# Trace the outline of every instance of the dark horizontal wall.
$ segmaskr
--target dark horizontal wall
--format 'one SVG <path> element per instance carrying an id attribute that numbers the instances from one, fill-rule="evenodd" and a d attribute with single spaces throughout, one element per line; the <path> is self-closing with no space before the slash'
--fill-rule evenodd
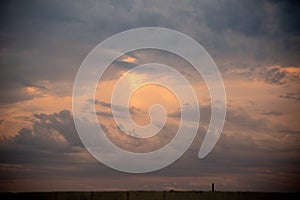
<path id="1" fill-rule="evenodd" d="M 133 191 L 129 192 L 48 192 L 26 193 L 0 193 L 0 199 L 19 200 L 23 199 L 40 200 L 182 200 L 197 200 L 201 199 L 206 200 L 244 200 L 253 199 L 257 200 L 274 199 L 299 199 L 299 193 L 268 193 L 246 192 L 197 192 L 189 191 L 191 192 L 170 191 L 166 192 L 142 191 L 138 191 L 136 192 Z"/>

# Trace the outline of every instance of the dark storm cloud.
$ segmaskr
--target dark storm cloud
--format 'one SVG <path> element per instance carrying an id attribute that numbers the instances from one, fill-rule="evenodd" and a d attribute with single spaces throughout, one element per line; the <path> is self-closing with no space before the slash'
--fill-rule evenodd
<path id="1" fill-rule="evenodd" d="M 1 2 L 0 20 L 1 24 L 0 42 L 1 46 L 0 53 L 1 63 L 0 86 L 9 85 L 13 93 L 21 93 L 24 86 L 16 84 L 20 81 L 36 85 L 41 80 L 73 82 L 76 71 L 84 58 L 91 49 L 101 41 L 112 35 L 130 28 L 145 26 L 160 26 L 174 29 L 188 34 L 203 44 L 215 59 L 226 56 L 231 59 L 236 54 L 234 63 L 244 59 L 245 55 L 268 63 L 275 62 L 284 65 L 299 66 L 299 60 L 297 56 L 300 52 L 299 45 L 299 4 L 288 1 L 190 1 L 185 2 L 177 1 L 154 1 L 150 3 L 146 1 L 125 1 L 29 1 L 23 2 L 15 1 Z M 15 94 L 5 100 L 4 94 L 0 101 L 17 101 L 29 99 L 19 97 L 27 95 Z M 116 64 L 129 68 L 133 67 L 131 63 L 120 62 Z"/>
<path id="2" fill-rule="evenodd" d="M 69 111 L 63 110 L 58 113 L 48 114 L 34 114 L 34 119 L 31 120 L 33 124 L 32 129 L 26 128 L 21 129 L 18 134 L 14 137 L 8 138 L 0 142 L 0 149 L 1 154 L 0 158 L 2 163 L 6 163 L 41 162 L 60 162 L 62 157 L 64 153 L 78 152 L 79 149 L 83 147 L 75 129 L 73 119 Z"/>
<path id="3" fill-rule="evenodd" d="M 1 2 L 1 12 L 0 16 L 1 26 L 1 51 L 0 55 L 1 61 L 1 71 L 0 76 L 1 88 L 8 84 L 8 88 L 14 90 L 19 88 L 16 93 L 24 87 L 23 82 L 33 84 L 42 80 L 68 80 L 72 79 L 79 64 L 83 57 L 82 53 L 89 48 L 74 42 L 80 37 L 82 42 L 85 37 L 81 37 L 78 31 L 83 25 L 77 17 L 77 12 L 74 12 L 75 8 L 64 3 L 48 1 L 28 1 L 24 2 L 12 1 L 8 2 Z M 24 100 L 15 97 L 15 101 Z"/>
<path id="4" fill-rule="evenodd" d="M 143 175 L 136 175 L 126 174 L 114 171 L 95 161 L 82 146 L 75 129 L 71 113 L 67 109 L 57 113 L 47 114 L 34 114 L 33 125 L 32 129 L 25 128 L 21 129 L 16 137 L 7 138 L 1 141 L 0 146 L 0 155 L 1 160 L 0 171 L 12 175 L 7 178 L 16 177 L 21 177 L 32 176 L 37 179 L 56 177 L 66 177 L 79 181 L 83 178 L 89 178 L 91 181 L 89 188 L 95 187 L 97 177 L 101 177 L 101 179 L 109 179 L 107 183 L 103 183 L 103 187 L 110 185 L 112 180 L 118 180 L 119 183 L 126 184 L 121 180 L 138 179 L 119 188 L 132 188 L 137 187 L 138 182 L 144 188 L 144 183 L 157 178 L 167 180 L 176 177 L 221 177 L 225 175 L 242 178 L 248 174 L 253 174 L 248 179 L 254 186 L 258 181 L 262 181 L 265 179 L 264 175 L 268 175 L 267 180 L 274 179 L 278 181 L 283 177 L 275 175 L 278 173 L 283 173 L 291 177 L 299 172 L 295 168 L 299 160 L 297 141 L 293 136 L 282 137 L 279 141 L 274 135 L 270 139 L 266 140 L 257 138 L 250 134 L 245 134 L 235 133 L 235 130 L 246 131 L 249 126 L 256 127 L 261 127 L 255 129 L 259 133 L 263 133 L 270 130 L 268 125 L 262 125 L 260 120 L 256 120 L 235 111 L 229 111 L 234 114 L 228 114 L 227 123 L 231 123 L 235 128 L 228 129 L 222 134 L 220 139 L 212 152 L 205 159 L 199 160 L 197 156 L 203 137 L 206 132 L 206 128 L 200 127 L 196 138 L 190 149 L 177 161 L 169 167 L 156 172 Z M 23 166 L 27 171 L 20 173 L 14 167 L 10 169 L 6 167 L 7 164 Z M 246 180 L 236 180 L 240 185 L 241 189 L 247 187 L 243 185 Z M 178 187 L 185 187 L 189 182 L 178 182 Z M 161 189 L 162 185 L 156 184 L 151 189 Z M 261 190 L 273 191 L 265 187 L 269 185 L 262 185 Z M 279 131 L 285 135 L 289 135 L 290 131 Z M 209 114 L 209 107 L 207 111 L 203 110 L 202 115 Z M 294 182 L 289 180 L 287 184 L 291 184 L 290 189 Z M 249 123 L 246 128 L 241 128 L 247 123 Z M 73 188 L 78 187 L 75 183 Z M 244 120 L 245 124 L 239 122 Z M 236 121 L 238 117 L 241 121 Z M 264 121 L 265 124 L 270 122 Z M 196 187 L 191 185 L 190 188 Z"/>
<path id="5" fill-rule="evenodd" d="M 90 173 L 94 175 L 98 173 L 103 173 L 103 170 L 108 170 L 101 165 L 97 164 L 93 158 L 87 152 L 83 147 L 75 130 L 73 119 L 69 111 L 65 110 L 58 113 L 46 114 L 34 114 L 33 125 L 32 129 L 26 128 L 21 129 L 16 136 L 3 139 L 0 143 L 0 168 L 1 180 L 10 180 L 17 177 L 20 179 L 31 177 L 37 180 L 47 177 L 48 181 L 52 178 L 63 177 L 73 178 L 81 176 L 85 176 Z M 11 190 L 6 185 L 1 183 L 0 186 L 0 190 L 5 191 Z M 90 171 L 87 174 L 85 170 Z"/>
<path id="6" fill-rule="evenodd" d="M 15 87 L 13 88 L 5 88 L 1 89 L 0 93 L 1 103 L 5 103 L 5 104 L 18 102 L 21 101 L 33 99 L 36 96 L 27 93 L 24 87 L 23 87 L 19 85 L 14 83 L 10 83 L 10 87 Z"/>
<path id="7" fill-rule="evenodd" d="M 220 31 L 229 30 L 239 32 L 246 35 L 255 36 L 263 34 L 265 31 L 264 21 L 266 20 L 267 14 L 264 9 L 264 1 L 241 1 L 232 0 L 228 1 L 206 1 L 198 6 L 204 6 L 203 10 L 205 11 L 204 17 L 205 23 L 214 30 L 220 32 Z"/>
<path id="8" fill-rule="evenodd" d="M 143 1 L 101 1 L 97 2 L 91 1 L 74 1 L 70 2 L 50 1 L 28 1 L 24 2 L 14 1 L 10 1 L 2 4 L 1 9 L 1 21 L 2 39 L 1 44 L 8 52 L 17 53 L 14 58 L 20 61 L 21 69 L 25 67 L 34 70 L 45 78 L 53 79 L 58 78 L 48 73 L 46 78 L 45 73 L 41 74 L 38 71 L 41 64 L 57 69 L 61 72 L 67 70 L 60 78 L 67 77 L 66 73 L 76 69 L 88 51 L 99 42 L 107 37 L 120 31 L 135 27 L 146 26 L 160 26 L 179 29 L 179 31 L 189 32 L 184 26 L 186 20 L 196 20 L 192 22 L 205 29 L 206 25 L 212 29 L 216 33 L 221 34 L 223 30 L 231 30 L 238 33 L 256 37 L 257 34 L 267 36 L 273 32 L 279 33 L 285 40 L 288 35 L 299 33 L 296 31 L 289 31 L 298 29 L 297 22 L 298 6 L 285 2 L 253 1 L 192 1 L 184 4 L 177 8 L 171 9 L 165 9 L 170 2 L 155 2 L 151 5 Z M 20 56 L 22 49 L 36 54 L 36 62 L 30 62 L 25 58 L 21 59 Z M 75 66 L 62 66 L 63 62 L 54 62 L 52 59 L 56 60 L 62 57 L 61 53 L 65 57 L 72 57 Z M 275 30 L 267 30 L 270 23 L 267 18 L 274 18 L 274 24 Z M 275 11 L 267 13 L 269 4 L 274 7 Z M 282 45 L 287 45 L 291 48 L 296 45 L 291 41 Z M 195 19 L 190 14 L 194 12 L 197 14 Z M 215 44 L 217 48 L 225 43 Z M 215 40 L 216 35 L 212 35 L 211 40 Z M 37 80 L 39 77 L 32 76 Z M 22 66 L 27 64 L 32 66 Z M 282 28 L 286 26 L 290 28 Z"/>
<path id="9" fill-rule="evenodd" d="M 22 128 L 19 132 L 17 137 L 10 139 L 5 140 L 7 141 L 1 141 L 0 147 L 1 161 L 2 165 L 4 163 L 25 164 L 23 163 L 32 164 L 38 164 L 61 163 L 65 163 L 67 156 L 63 156 L 76 150 L 73 150 L 66 144 L 64 142 L 56 141 L 52 135 L 43 135 L 38 132 L 35 136 L 31 129 Z M 70 160 L 70 157 L 67 159 Z"/>
<path id="10" fill-rule="evenodd" d="M 219 31 L 231 30 L 237 32 L 250 36 L 277 36 L 286 34 L 289 35 L 298 35 L 300 29 L 299 16 L 300 6 L 298 1 L 274 1 L 270 0 L 260 1 L 256 0 L 252 1 L 246 1 L 230 0 L 228 1 L 204 1 L 200 3 L 196 2 L 193 4 L 199 6 L 204 12 L 204 19 L 206 24 L 214 30 Z"/>
<path id="11" fill-rule="evenodd" d="M 300 19 L 299 21 L 300 15 L 300 5 L 299 1 L 291 0 L 285 0 L 287 1 L 281 0 L 271 0 L 271 2 L 273 2 L 278 9 L 278 13 L 280 16 L 278 17 L 279 21 L 280 28 L 281 30 L 291 34 L 299 35 L 300 33 Z"/>
<path id="12" fill-rule="evenodd" d="M 300 51 L 299 45 L 299 19 L 298 14 L 300 9 L 298 4 L 294 1 L 282 1 L 278 2 L 268 1 L 246 1 L 230 0 L 228 1 L 195 1 L 192 3 L 194 7 L 193 10 L 197 14 L 197 18 L 199 23 L 198 35 L 194 36 L 201 43 L 206 47 L 215 59 L 224 58 L 233 56 L 235 64 L 239 62 L 245 63 L 242 59 L 249 58 L 256 62 L 257 68 L 261 65 L 268 65 L 276 63 L 285 66 L 299 66 L 299 59 L 294 55 L 299 55 Z M 200 31 L 208 27 L 210 31 L 207 33 Z M 240 67 L 236 64 L 235 68 Z"/>
<path id="13" fill-rule="evenodd" d="M 0 82 L 0 103 L 5 103 L 5 104 L 18 102 L 21 101 L 33 99 L 33 98 L 38 97 L 47 92 L 48 92 L 48 89 L 44 86 L 42 86 L 34 84 L 20 80 L 19 81 L 9 80 L 3 80 L 1 81 Z M 27 91 L 26 89 L 27 87 L 34 88 L 32 89 L 36 89 L 40 92 L 39 93 L 33 94 Z"/>
<path id="14" fill-rule="evenodd" d="M 71 146 L 82 146 L 82 144 L 77 134 L 74 124 L 73 118 L 69 110 L 63 110 L 58 113 L 54 113 L 49 115 L 41 113 L 42 114 L 34 114 L 34 117 L 39 120 L 34 122 L 33 126 L 33 130 L 34 132 L 35 128 L 42 127 L 48 127 L 60 133 L 68 142 Z"/>

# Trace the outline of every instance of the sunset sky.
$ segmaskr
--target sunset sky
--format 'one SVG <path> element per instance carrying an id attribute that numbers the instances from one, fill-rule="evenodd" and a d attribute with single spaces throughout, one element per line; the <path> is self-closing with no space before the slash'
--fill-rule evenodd
<path id="1" fill-rule="evenodd" d="M 0 3 L 0 156 L 0 191 L 54 191 L 151 190 L 209 190 L 211 183 L 215 183 L 216 190 L 285 192 L 300 191 L 300 59 L 300 5 L 292 1 L 268 0 L 263 1 L 229 0 L 194 0 L 182 1 L 178 0 L 154 1 L 141 0 L 61 1 L 52 0 L 36 1 L 13 1 Z M 102 41 L 122 31 L 140 27 L 162 27 L 179 31 L 193 38 L 203 46 L 213 59 L 218 67 L 223 78 L 227 97 L 227 116 L 222 134 L 213 150 L 203 159 L 198 159 L 198 153 L 211 117 L 211 99 L 204 81 L 189 62 L 169 52 L 152 49 L 137 50 L 124 55 L 113 62 L 105 72 L 97 88 L 95 106 L 99 122 L 113 143 L 129 151 L 136 152 L 148 152 L 161 148 L 173 139 L 180 122 L 180 106 L 175 94 L 166 88 L 156 84 L 147 85 L 136 90 L 129 101 L 131 118 L 140 126 L 144 126 L 152 122 L 147 111 L 153 104 L 161 104 L 165 109 L 167 118 L 163 127 L 156 136 L 145 139 L 139 139 L 126 135 L 119 129 L 112 116 L 111 103 L 112 91 L 122 75 L 128 86 L 134 88 L 146 80 L 168 80 L 172 86 L 184 91 L 179 81 L 163 70 L 152 70 L 151 75 L 142 73 L 125 73 L 139 65 L 155 62 L 170 66 L 176 70 L 188 80 L 197 95 L 201 118 L 197 136 L 191 146 L 180 159 L 164 169 L 144 174 L 132 174 L 116 171 L 98 162 L 85 148 L 79 138 L 74 124 L 72 112 L 72 97 L 73 85 L 77 71 L 85 58 L 92 49 Z M 160 120 L 161 113 L 153 113 Z"/>

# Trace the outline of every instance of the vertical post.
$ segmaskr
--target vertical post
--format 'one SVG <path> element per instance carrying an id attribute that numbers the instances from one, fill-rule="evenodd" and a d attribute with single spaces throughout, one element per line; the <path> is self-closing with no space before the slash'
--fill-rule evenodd
<path id="1" fill-rule="evenodd" d="M 94 200 L 94 192 L 91 192 L 91 200 Z"/>
<path id="2" fill-rule="evenodd" d="M 214 192 L 214 183 L 212 183 L 212 192 Z"/>

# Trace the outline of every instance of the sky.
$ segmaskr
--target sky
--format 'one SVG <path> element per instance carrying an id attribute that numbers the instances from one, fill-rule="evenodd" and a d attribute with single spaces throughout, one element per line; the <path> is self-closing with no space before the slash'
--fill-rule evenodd
<path id="1" fill-rule="evenodd" d="M 285 192 L 300 191 L 300 125 L 299 121 L 300 105 L 300 15 L 300 5 L 295 1 L 267 0 L 263 1 L 229 0 L 193 0 L 181 1 L 177 0 L 155 1 L 140 0 L 66 1 L 47 0 L 39 1 L 16 1 L 1 1 L 0 14 L 0 191 L 55 191 L 152 190 L 210 190 L 211 183 L 215 183 L 215 189 L 225 191 L 252 191 Z M 136 66 L 152 62 L 157 62 L 173 67 L 188 80 L 196 93 L 200 109 L 200 121 L 197 135 L 191 146 L 177 161 L 165 168 L 151 173 L 139 174 L 124 173 L 110 168 L 99 162 L 86 150 L 78 135 L 74 124 L 72 108 L 72 98 L 73 84 L 80 65 L 91 50 L 102 41 L 120 32 L 139 27 L 163 27 L 181 32 L 191 37 L 202 45 L 210 55 L 218 67 L 223 78 L 227 97 L 227 113 L 223 131 L 215 147 L 204 159 L 198 159 L 197 155 L 208 126 L 211 114 L 211 99 L 204 81 L 190 63 L 174 54 L 153 49 L 137 50 L 124 55 L 113 62 L 105 72 L 97 87 L 95 106 L 99 122 L 110 140 L 120 147 L 133 152 L 148 152 L 162 147 L 172 140 L 180 122 L 180 106 L 175 94 L 167 88 L 152 84 L 139 88 L 129 100 L 131 118 L 140 126 L 145 126 L 151 122 L 148 110 L 153 104 L 160 104 L 165 108 L 166 120 L 160 132 L 155 136 L 143 140 L 124 134 L 112 118 L 111 101 L 113 88 L 123 75 L 129 86 L 134 88 L 145 80 L 167 78 L 172 86 L 180 88 L 181 86 L 176 79 L 160 70 L 153 70 L 151 75 L 140 73 L 127 73 Z M 162 113 L 157 113 L 155 119 Z"/>

